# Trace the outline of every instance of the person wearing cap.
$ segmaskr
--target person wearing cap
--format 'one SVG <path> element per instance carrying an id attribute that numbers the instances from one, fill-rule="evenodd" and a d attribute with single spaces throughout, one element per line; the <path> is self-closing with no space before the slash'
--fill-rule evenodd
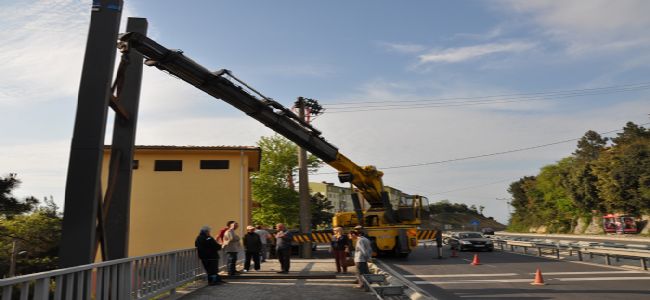
<path id="1" fill-rule="evenodd" d="M 248 272 L 250 269 L 250 262 L 252 257 L 254 263 L 254 267 L 255 271 L 260 271 L 260 252 L 262 249 L 262 242 L 260 237 L 255 231 L 255 227 L 250 225 L 246 227 L 247 232 L 243 238 L 243 242 L 245 250 L 244 272 Z"/>
<path id="2" fill-rule="evenodd" d="M 209 285 L 216 285 L 223 282 L 218 274 L 218 265 L 219 255 L 218 253 L 221 247 L 210 234 L 211 228 L 208 226 L 203 226 L 200 231 L 195 241 L 195 246 L 197 250 L 199 259 L 200 259 L 206 272 Z"/>

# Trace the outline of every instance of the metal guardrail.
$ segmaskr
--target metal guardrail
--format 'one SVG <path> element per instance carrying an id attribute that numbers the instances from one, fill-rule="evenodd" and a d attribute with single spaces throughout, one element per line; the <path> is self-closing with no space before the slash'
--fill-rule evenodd
<path id="1" fill-rule="evenodd" d="M 578 260 L 583 261 L 583 255 L 587 254 L 591 257 L 598 255 L 605 257 L 605 263 L 610 266 L 612 257 L 617 259 L 622 258 L 639 259 L 642 270 L 648 270 L 647 260 L 650 259 L 650 251 L 643 249 L 646 247 L 629 247 L 623 244 L 584 242 L 557 242 L 537 240 L 524 240 L 520 238 L 512 239 L 505 239 L 500 237 L 492 239 L 496 246 L 497 244 L 504 252 L 508 247 L 513 253 L 518 249 L 523 249 L 523 254 L 528 254 L 528 249 L 531 248 L 537 249 L 538 256 L 543 256 L 544 252 L 550 250 L 557 259 L 560 259 L 560 251 L 568 252 L 569 256 L 573 256 L 573 252 L 577 254 Z"/>
<path id="2" fill-rule="evenodd" d="M 195 279 L 204 274 L 195 250 L 192 248 L 138 257 L 127 258 L 92 264 L 14 277 L 0 280 L 0 287 L 2 291 L 2 300 L 14 299 L 17 294 L 21 300 L 36 299 L 93 299 L 97 300 L 128 299 L 147 299 L 167 292 L 174 293 L 177 287 Z"/>
<path id="3" fill-rule="evenodd" d="M 386 282 L 386 275 L 382 274 L 365 274 L 361 277 L 366 291 L 371 291 L 376 295 L 378 299 L 384 299 L 388 297 L 399 297 L 404 295 L 405 285 L 391 285 Z"/>

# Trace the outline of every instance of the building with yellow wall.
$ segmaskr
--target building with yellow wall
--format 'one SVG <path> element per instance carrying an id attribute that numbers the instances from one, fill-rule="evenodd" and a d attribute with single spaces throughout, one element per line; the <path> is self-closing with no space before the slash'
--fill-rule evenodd
<path id="1" fill-rule="evenodd" d="M 228 220 L 237 221 L 240 225 L 240 235 L 251 220 L 251 192 L 250 173 L 259 171 L 261 148 L 241 146 L 230 147 L 224 146 L 205 147 L 191 146 L 136 146 L 134 155 L 130 215 L 129 245 L 128 256 L 137 256 L 192 247 L 201 225 L 210 225 L 215 236 Z M 110 147 L 106 147 L 104 154 L 102 183 L 105 189 L 110 158 Z"/>

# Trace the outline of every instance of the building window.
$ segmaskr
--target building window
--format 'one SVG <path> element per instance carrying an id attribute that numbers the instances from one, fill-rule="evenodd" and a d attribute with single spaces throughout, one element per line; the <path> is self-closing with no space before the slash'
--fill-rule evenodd
<path id="1" fill-rule="evenodd" d="M 132 165 L 132 169 L 134 169 L 134 170 L 139 168 L 139 160 L 133 160 Z"/>
<path id="2" fill-rule="evenodd" d="M 200 163 L 200 169 L 229 169 L 229 160 L 201 160 Z"/>
<path id="3" fill-rule="evenodd" d="M 154 170 L 157 171 L 182 171 L 182 160 L 156 160 Z"/>

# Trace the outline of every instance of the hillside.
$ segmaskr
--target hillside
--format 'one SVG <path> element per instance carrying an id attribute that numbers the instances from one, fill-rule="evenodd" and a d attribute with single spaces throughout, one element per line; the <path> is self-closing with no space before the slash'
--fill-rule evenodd
<path id="1" fill-rule="evenodd" d="M 506 225 L 500 223 L 490 218 L 488 218 L 478 214 L 465 212 L 445 212 L 431 215 L 429 220 L 423 220 L 422 227 L 425 228 L 441 228 L 445 230 L 474 230 L 474 226 L 470 224 L 475 220 L 480 224 L 477 226 L 478 230 L 488 227 L 493 229 L 496 231 L 505 229 Z"/>

